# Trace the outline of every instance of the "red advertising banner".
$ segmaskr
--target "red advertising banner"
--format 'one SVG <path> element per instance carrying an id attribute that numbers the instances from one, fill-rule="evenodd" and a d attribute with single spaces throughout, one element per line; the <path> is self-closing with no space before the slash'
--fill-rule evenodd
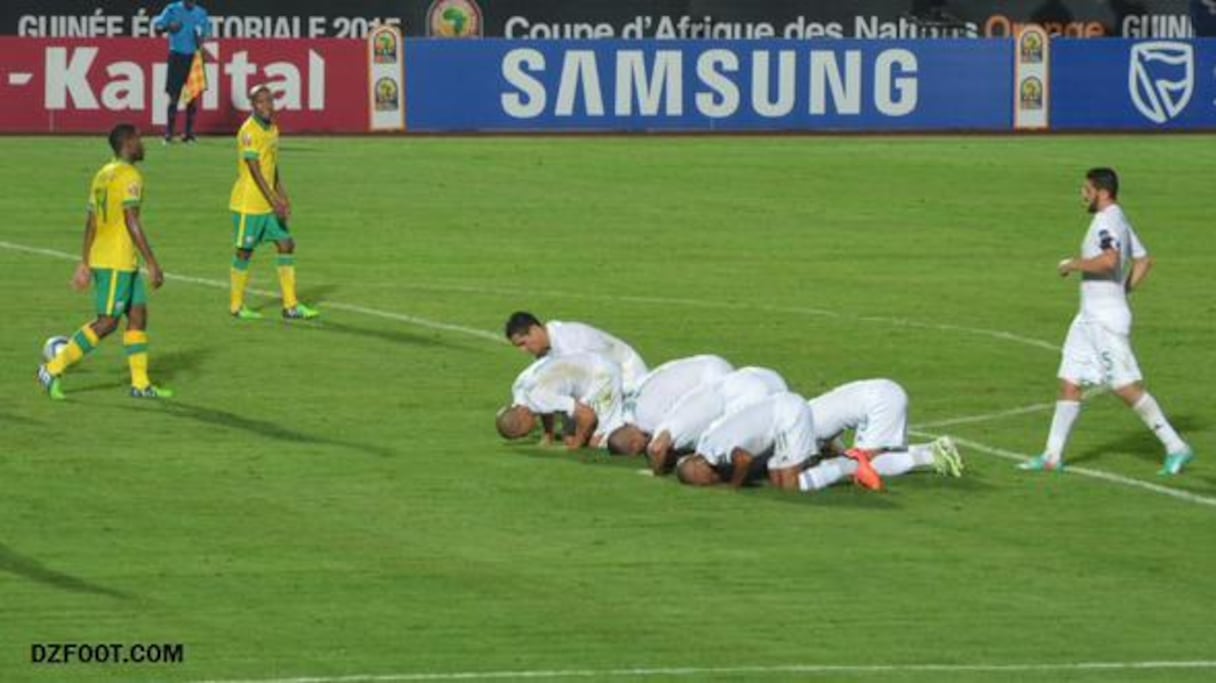
<path id="1" fill-rule="evenodd" d="M 163 41 L 132 38 L 94 39 L 41 39 L 0 37 L 0 133 L 102 132 L 118 122 L 131 122 L 145 130 L 161 130 L 165 123 L 169 99 L 164 90 L 167 54 Z M 248 90 L 256 84 L 267 84 L 275 94 L 283 128 L 292 132 L 366 132 L 369 128 L 367 49 L 363 40 L 323 39 L 291 39 L 283 40 L 227 40 L 208 43 L 205 50 L 208 89 L 202 98 L 195 131 L 202 133 L 233 133 L 249 113 Z"/>

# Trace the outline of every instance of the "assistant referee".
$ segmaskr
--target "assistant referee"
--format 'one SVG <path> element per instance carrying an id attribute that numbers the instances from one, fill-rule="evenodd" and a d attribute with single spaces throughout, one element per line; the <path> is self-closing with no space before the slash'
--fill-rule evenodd
<path id="1" fill-rule="evenodd" d="M 169 144 L 173 138 L 180 95 L 190 71 L 194 55 L 201 47 L 201 41 L 211 35 L 211 28 L 206 10 L 192 0 L 182 0 L 168 4 L 153 23 L 155 29 L 168 32 L 169 50 L 165 91 L 169 97 L 164 143 Z M 197 97 L 187 104 L 185 130 L 182 140 L 188 143 L 196 142 L 193 132 L 194 121 L 198 106 Z"/>

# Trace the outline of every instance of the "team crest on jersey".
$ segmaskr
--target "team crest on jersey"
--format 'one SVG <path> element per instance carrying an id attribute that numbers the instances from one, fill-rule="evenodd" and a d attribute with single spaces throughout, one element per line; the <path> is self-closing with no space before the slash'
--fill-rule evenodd
<path id="1" fill-rule="evenodd" d="M 253 138 L 251 134 L 247 132 L 243 134 L 241 139 L 244 146 L 251 146 L 253 143 Z"/>

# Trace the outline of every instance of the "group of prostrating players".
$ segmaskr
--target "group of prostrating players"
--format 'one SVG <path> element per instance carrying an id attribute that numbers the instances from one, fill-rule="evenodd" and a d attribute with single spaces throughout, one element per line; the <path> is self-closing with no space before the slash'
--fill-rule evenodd
<path id="1" fill-rule="evenodd" d="M 961 476 L 964 462 L 949 436 L 924 444 L 908 444 L 908 396 L 901 386 L 888 378 L 851 382 L 808 400 L 792 391 L 778 372 L 762 367 L 735 368 L 719 355 L 700 355 L 672 360 L 650 370 L 629 343 L 584 323 L 551 321 L 545 324 L 528 312 L 516 312 L 507 320 L 505 332 L 510 342 L 537 359 L 514 380 L 511 404 L 499 411 L 495 422 L 504 439 L 524 439 L 541 423 L 543 445 L 556 443 L 559 427 L 567 449 L 602 448 L 619 455 L 647 455 L 652 473 L 660 476 L 675 472 L 680 482 L 693 485 L 724 484 L 738 487 L 764 476 L 778 488 L 811 492 L 850 478 L 866 489 L 881 490 L 884 478 L 924 469 L 955 477 Z M 846 447 L 842 437 L 852 431 L 852 444 Z"/>
<path id="2" fill-rule="evenodd" d="M 153 290 L 163 285 L 164 275 L 140 223 L 140 210 L 143 198 L 143 177 L 134 165 L 145 157 L 139 131 L 131 124 L 119 124 L 110 131 L 108 141 L 115 157 L 95 174 L 90 190 L 81 259 L 71 282 L 80 291 L 93 287 L 96 313 L 95 320 L 82 326 L 38 368 L 37 378 L 52 400 L 65 398 L 60 382 L 62 375 L 116 330 L 122 317 L 128 318 L 123 340 L 131 376 L 131 396 L 138 398 L 168 398 L 172 391 L 152 384 L 148 371 L 147 295 L 138 266 L 142 255 Z M 251 255 L 262 242 L 274 242 L 278 253 L 276 264 L 282 293 L 284 319 L 314 319 L 320 313 L 297 300 L 294 261 L 294 241 L 287 228 L 292 206 L 278 170 L 279 129 L 275 121 L 274 98 L 269 86 L 259 85 L 250 90 L 251 114 L 238 131 L 238 177 L 230 197 L 235 253 L 231 269 L 230 314 L 244 321 L 263 317 L 244 305 Z"/>

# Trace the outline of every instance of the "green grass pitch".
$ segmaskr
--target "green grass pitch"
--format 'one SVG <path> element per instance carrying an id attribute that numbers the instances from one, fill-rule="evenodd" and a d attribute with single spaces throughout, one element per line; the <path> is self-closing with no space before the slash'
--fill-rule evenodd
<path id="1" fill-rule="evenodd" d="M 231 226 L 226 206 L 237 159 L 231 140 L 211 137 L 192 148 L 147 145 L 145 223 L 170 281 L 150 298 L 152 377 L 178 391 L 172 403 L 131 401 L 120 340 L 112 338 L 64 380 L 70 401 L 52 405 L 32 379 L 43 338 L 68 333 L 91 317 L 91 300 L 68 289 L 73 262 L 54 253 L 77 254 L 89 178 L 108 156 L 104 139 L 0 138 L 0 276 L 5 324 L 0 334 L 0 681 L 182 681 L 427 674 L 524 671 L 557 679 L 672 680 L 671 670 L 624 675 L 619 670 L 700 668 L 681 680 L 1200 681 L 1216 676 L 1216 507 L 1211 178 L 1216 151 L 1210 137 L 321 139 L 285 136 L 281 171 L 294 200 L 300 294 L 325 313 L 319 324 L 279 321 L 274 298 L 253 296 L 269 319 L 243 324 L 226 315 Z M 879 496 L 842 487 L 813 496 L 689 489 L 636 474 L 642 463 L 501 443 L 491 421 L 526 358 L 496 338 L 509 311 L 526 308 L 546 318 L 588 321 L 631 341 L 651 364 L 704 351 L 778 369 L 804 395 L 861 377 L 891 376 L 909 389 L 915 425 L 1053 402 L 1059 345 L 1077 305 L 1076 281 L 1055 276 L 1056 261 L 1075 252 L 1088 222 L 1077 192 L 1086 167 L 1111 164 L 1122 173 L 1124 205 L 1158 265 L 1135 301 L 1135 345 L 1151 389 L 1200 457 L 1182 478 L 1159 480 L 1159 446 L 1135 416 L 1107 395 L 1087 403 L 1068 453 L 1073 464 L 1194 494 L 1189 500 L 1082 475 L 1034 476 L 1015 472 L 1012 462 L 970 447 L 965 479 L 905 476 Z M 31 665 L 33 642 L 184 642 L 182 665 Z M 1051 413 L 1031 411 L 926 430 L 1025 455 L 1040 450 Z M 277 290 L 270 251 L 255 255 L 253 288 Z M 1196 668 L 1083 668 L 1090 663 L 1207 662 Z"/>

